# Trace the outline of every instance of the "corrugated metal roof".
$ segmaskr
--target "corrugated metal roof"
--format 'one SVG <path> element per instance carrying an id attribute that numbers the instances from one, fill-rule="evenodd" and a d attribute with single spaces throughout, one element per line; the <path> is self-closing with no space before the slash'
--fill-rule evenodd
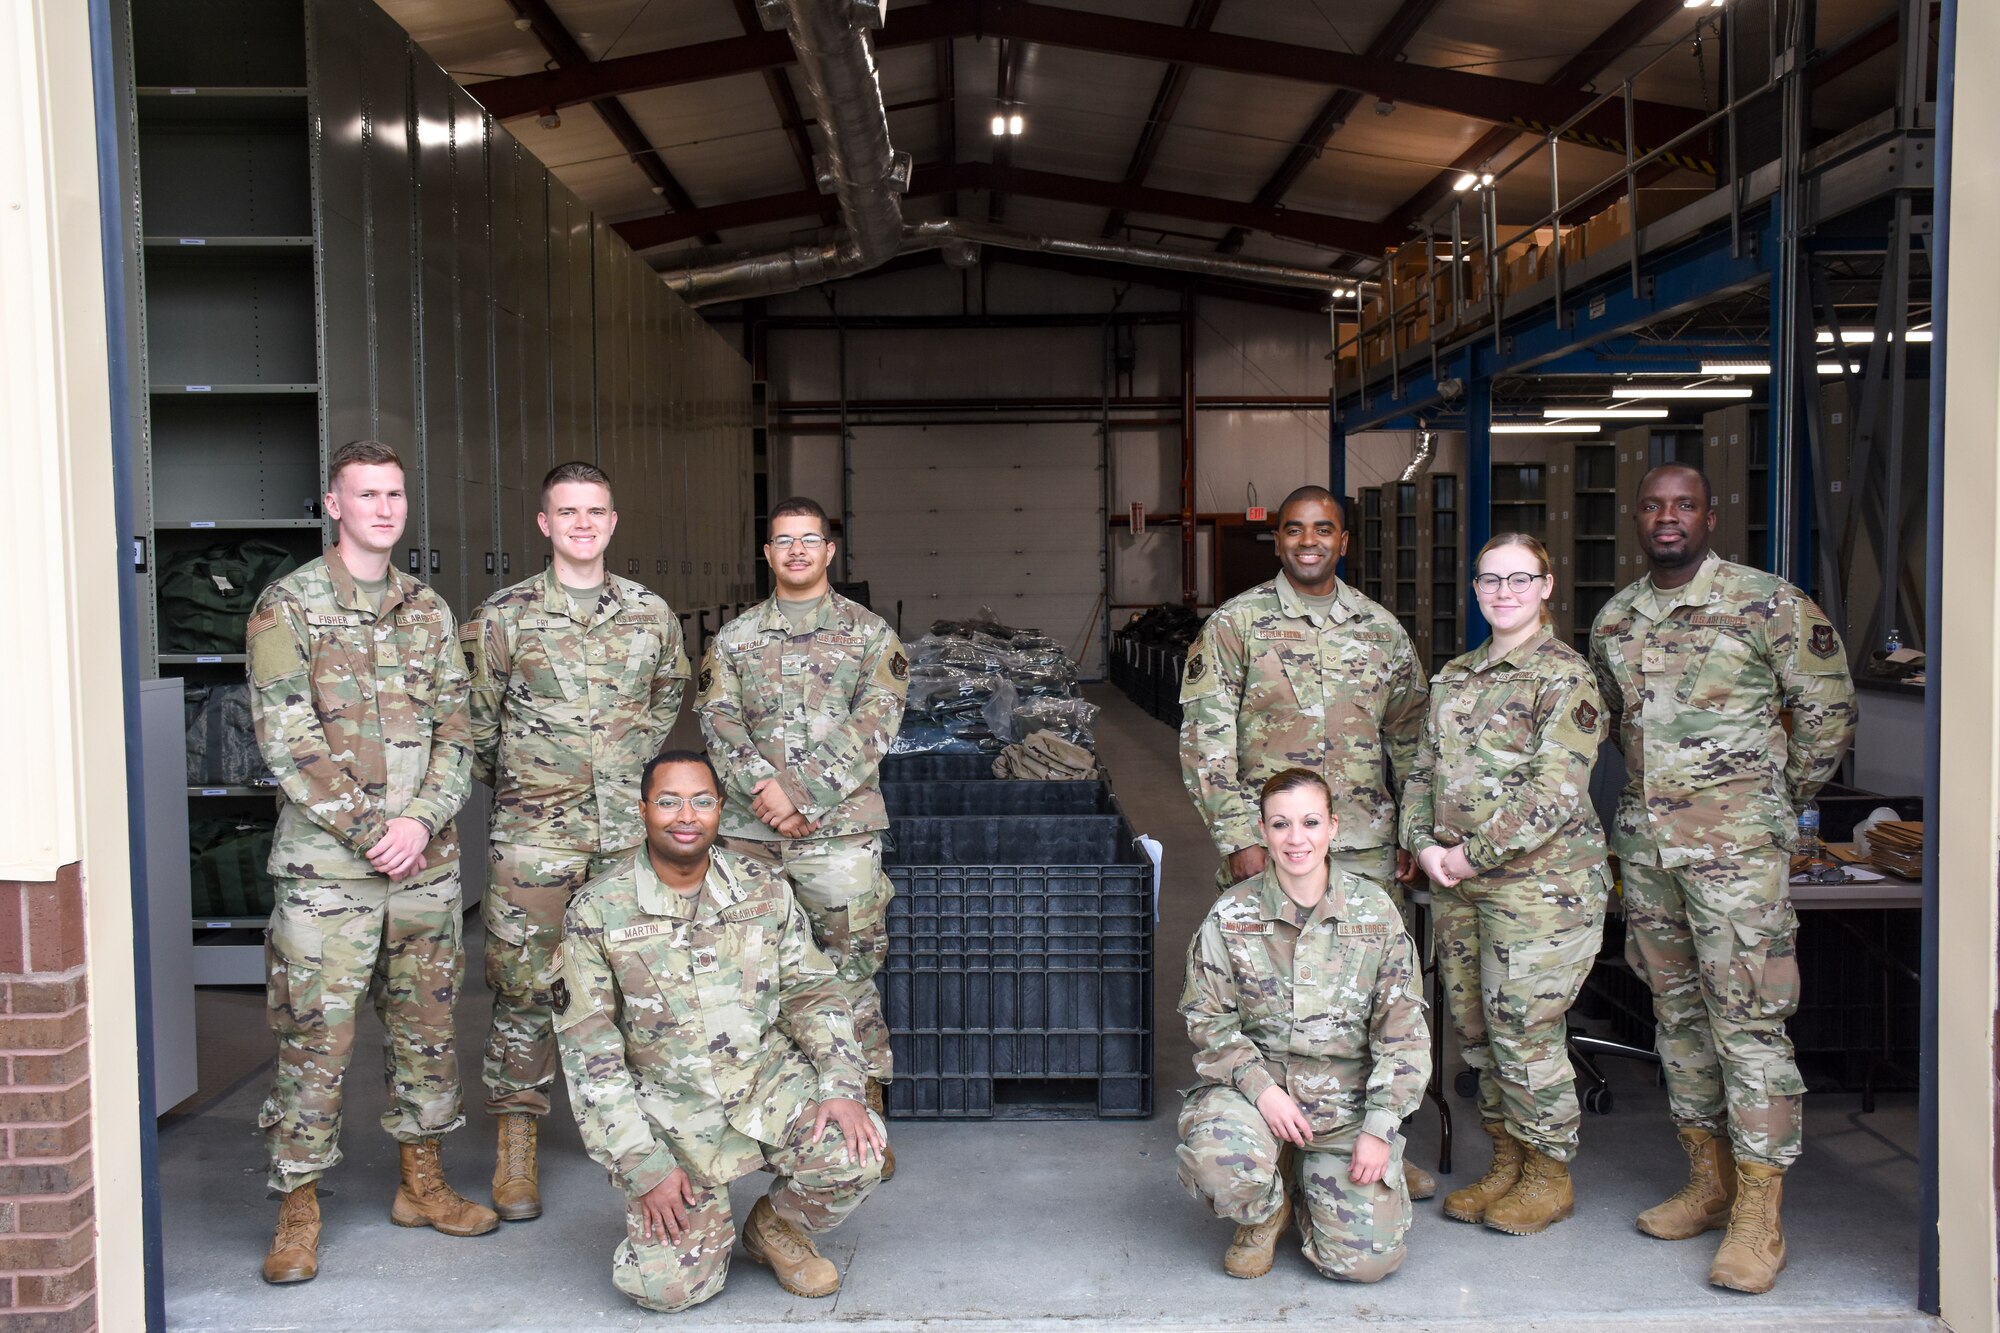
<path id="1" fill-rule="evenodd" d="M 997 101 L 1001 40 L 968 32 L 941 41 L 883 47 L 876 54 L 894 144 L 924 166 L 1005 161 L 1022 170 L 1100 183 L 1123 181 L 1171 66 L 1156 57 L 1033 43 L 1018 45 L 1015 92 L 1028 132 L 1002 145 L 987 127 Z M 1589 85 L 1607 91 L 1659 53 L 1671 52 L 1634 85 L 1641 99 L 1697 109 L 1715 102 L 1720 81 L 1717 12 L 1654 4 L 1664 18 L 1651 34 L 1619 51 L 1591 51 L 1591 44 L 1641 0 L 1440 0 L 1397 58 L 1410 63 L 1539 85 L 1572 65 L 1597 70 Z M 1142 185 L 1239 205 L 1258 198 L 1338 90 L 1326 84 L 1212 68 L 1190 68 Z M 764 72 L 753 70 L 675 86 L 620 92 L 618 101 L 697 208 L 795 195 L 808 185 Z M 1492 121 L 1409 102 L 1383 106 L 1368 93 L 1280 194 L 1291 212 L 1380 222 L 1427 189 L 1494 128 Z M 467 85 L 539 71 L 554 63 L 534 33 L 518 28 L 512 0 L 380 0 L 431 56 Z M 739 0 L 545 0 L 576 44 L 593 61 L 745 36 Z M 582 104 L 562 108 L 560 128 L 544 129 L 532 115 L 508 120 L 508 127 L 586 202 L 616 220 L 660 214 L 668 205 L 594 109 Z M 1214 33 L 1350 54 L 1366 52 L 1412 0 L 1221 0 L 1211 7 Z M 1817 94 L 1816 120 L 1832 128 L 1849 123 L 1893 97 L 1897 60 L 1890 50 L 1827 82 Z M 1026 229 L 1094 238 L 1112 211 L 1101 204 L 1008 195 L 1005 221 Z M 1138 211 L 1157 200 L 1136 199 L 1125 220 L 1131 236 L 1172 247 L 1210 248 L 1232 231 L 1226 223 Z M 1179 29 L 1198 7 L 1194 0 L 1037 0 L 1049 7 Z M 811 238 L 825 231 L 815 210 L 791 215 L 773 206 L 762 220 L 719 232 L 725 246 L 748 249 Z M 1894 12 L 1889 0 L 1819 0 L 1819 47 L 1831 47 Z M 1621 156 L 1566 143 L 1560 150 L 1561 186 L 1566 200 L 1622 167 Z M 1538 162 L 1508 184 L 1500 201 L 1504 221 L 1526 220 L 1547 209 L 1547 172 Z M 1241 252 L 1294 263 L 1329 264 L 1341 252 L 1251 228 Z M 950 202 L 940 196 L 905 200 L 906 217 L 934 216 Z M 987 216 L 988 195 L 963 189 L 958 202 L 967 216 Z M 810 119 L 800 74 L 789 67 L 778 74 Z M 922 0 L 891 0 L 888 25 L 926 7 Z M 1524 134 L 1489 158 L 1502 165 L 1535 141 Z M 943 104 L 945 51 L 956 100 Z M 802 128 L 815 151 L 822 145 L 815 125 Z M 703 244 L 693 236 L 671 243 L 675 250 Z"/>

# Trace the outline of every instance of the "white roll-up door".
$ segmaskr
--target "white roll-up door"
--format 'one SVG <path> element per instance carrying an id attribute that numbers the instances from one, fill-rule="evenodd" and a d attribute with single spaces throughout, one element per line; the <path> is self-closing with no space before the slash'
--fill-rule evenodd
<path id="1" fill-rule="evenodd" d="M 849 453 L 851 520 L 850 579 L 868 581 L 875 609 L 894 624 L 896 601 L 903 601 L 903 634 L 910 640 L 922 635 L 934 619 L 966 617 L 988 606 L 1007 624 L 1038 629 L 1063 643 L 1088 677 L 1101 674 L 1103 510 L 1100 436 L 1096 426 L 1085 423 L 984 423 L 940 426 L 861 425 L 853 427 Z"/>

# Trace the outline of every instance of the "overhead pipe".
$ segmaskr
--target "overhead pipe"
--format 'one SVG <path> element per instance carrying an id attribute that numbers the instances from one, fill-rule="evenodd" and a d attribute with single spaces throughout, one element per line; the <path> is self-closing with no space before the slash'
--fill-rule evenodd
<path id="1" fill-rule="evenodd" d="M 946 263 L 963 269 L 977 263 L 981 245 L 1156 268 L 1203 276 L 1330 293 L 1359 284 L 1324 270 L 1104 241 L 1071 240 L 954 218 L 937 218 L 904 227 L 899 196 L 910 184 L 910 158 L 891 147 L 885 105 L 865 29 L 882 26 L 884 0 L 759 0 L 765 15 L 784 19 L 805 78 L 808 104 L 824 130 L 827 144 L 819 185 L 838 197 L 845 233 L 836 241 L 710 261 L 706 255 L 679 269 L 662 270 L 662 279 L 692 305 L 702 306 L 790 292 L 867 271 L 902 253 L 942 249 Z"/>
<path id="2" fill-rule="evenodd" d="M 837 197 L 845 230 L 836 240 L 662 273 L 667 284 L 694 305 L 740 300 L 797 290 L 875 268 L 900 252 L 903 226 L 899 194 L 908 187 L 911 168 L 909 155 L 896 153 L 890 144 L 887 116 L 873 55 L 863 29 L 881 28 L 886 0 L 759 0 L 767 22 L 781 17 L 792 42 L 809 101 L 825 135 L 826 155 L 817 165 L 820 189 Z"/>

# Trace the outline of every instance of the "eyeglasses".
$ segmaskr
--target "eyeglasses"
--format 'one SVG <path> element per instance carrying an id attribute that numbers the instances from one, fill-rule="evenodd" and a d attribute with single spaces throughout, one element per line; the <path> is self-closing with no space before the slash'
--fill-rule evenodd
<path id="1" fill-rule="evenodd" d="M 714 810 L 719 804 L 719 798 L 708 793 L 686 798 L 669 794 L 654 798 L 649 804 L 666 814 L 672 814 L 678 812 L 684 804 L 691 806 L 695 811 L 706 813 Z"/>
<path id="2" fill-rule="evenodd" d="M 818 534 L 807 534 L 800 536 L 787 535 L 773 536 L 768 543 L 775 551 L 788 552 L 795 544 L 802 547 L 808 552 L 815 552 L 826 543 L 827 538 Z"/>
<path id="3" fill-rule="evenodd" d="M 1477 575 L 1471 582 L 1479 594 L 1489 596 L 1496 595 L 1503 583 L 1516 594 L 1525 593 L 1539 581 L 1550 576 L 1545 574 L 1535 574 L 1522 571 L 1505 576 L 1490 573 Z"/>

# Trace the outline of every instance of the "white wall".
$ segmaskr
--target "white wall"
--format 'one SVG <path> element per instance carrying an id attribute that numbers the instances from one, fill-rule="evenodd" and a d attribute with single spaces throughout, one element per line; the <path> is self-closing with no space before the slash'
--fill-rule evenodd
<path id="1" fill-rule="evenodd" d="M 1107 388 L 1103 330 L 1087 326 L 1009 329 L 848 330 L 845 386 L 847 400 L 1069 399 L 1080 405 L 1068 410 L 1032 413 L 975 412 L 881 415 L 877 421 L 1060 419 L 1095 426 Z M 1087 314 L 1177 311 L 1179 292 L 998 264 L 963 272 L 938 267 L 843 283 L 836 294 L 840 316 Z M 1206 408 L 1197 413 L 1195 505 L 1198 512 L 1241 512 L 1250 497 L 1272 509 L 1292 488 L 1328 481 L 1328 416 L 1323 406 L 1236 406 Z M 1195 355 L 1197 395 L 1237 402 L 1283 396 L 1323 400 L 1329 386 L 1328 329 L 1324 315 L 1205 297 L 1197 304 Z M 1152 528 L 1134 537 L 1124 522 L 1131 501 L 1143 503 L 1149 515 L 1177 515 L 1181 509 L 1180 437 L 1177 423 L 1111 431 L 1108 519 L 1119 520 L 1109 544 L 1109 600 L 1126 607 L 1180 599 L 1181 539 L 1177 527 Z M 821 428 L 835 420 L 830 414 L 803 418 L 772 412 L 770 495 L 810 494 L 835 511 L 840 501 L 840 449 L 834 433 L 787 432 L 782 426 L 807 419 Z M 768 337 L 767 364 L 772 404 L 840 398 L 839 336 L 830 329 L 774 329 Z M 1180 329 L 1172 322 L 1132 327 L 1133 367 L 1112 390 L 1117 396 L 1179 401 Z M 769 314 L 824 318 L 831 313 L 825 294 L 814 291 L 771 300 Z M 1118 408 L 1112 420 L 1155 422 L 1177 414 L 1177 406 Z M 1210 536 L 1204 528 L 1197 540 L 1198 592 L 1210 600 Z M 939 588 L 939 600 L 953 600 L 959 590 Z M 1005 431 L 981 432 L 1004 441 Z"/>

